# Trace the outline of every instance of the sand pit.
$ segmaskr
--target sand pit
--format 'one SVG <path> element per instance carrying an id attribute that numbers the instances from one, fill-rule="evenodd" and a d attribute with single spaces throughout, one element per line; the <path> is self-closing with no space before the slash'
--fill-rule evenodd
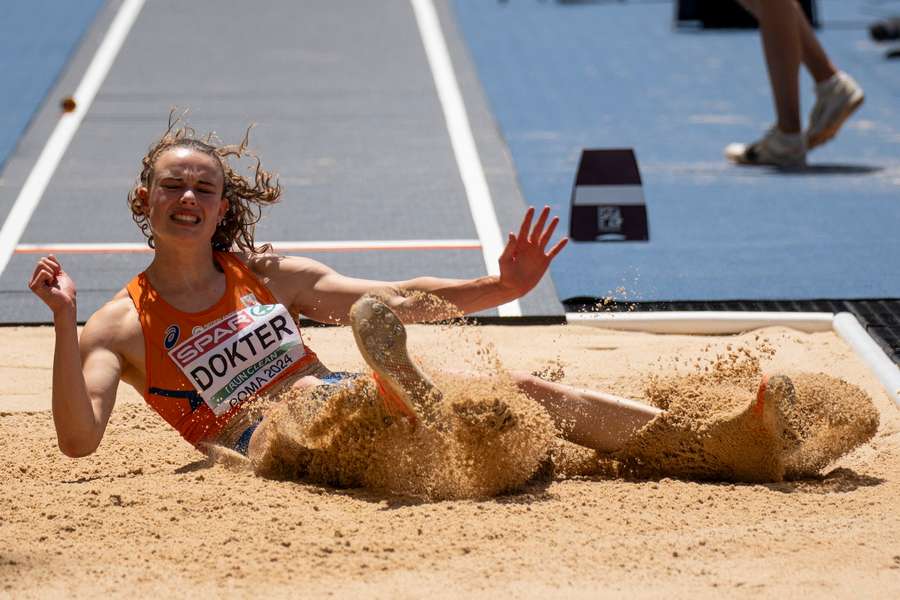
<path id="1" fill-rule="evenodd" d="M 282 597 L 364 594 L 369 597 L 545 596 L 594 597 L 604 593 L 633 597 L 770 596 L 801 593 L 829 597 L 896 597 L 900 592 L 900 502 L 900 417 L 875 380 L 844 343 L 831 333 L 803 334 L 779 327 L 728 337 L 657 336 L 574 327 L 483 327 L 450 336 L 441 327 L 410 327 L 411 352 L 442 368 L 488 367 L 498 359 L 504 367 L 539 372 L 567 383 L 639 398 L 705 373 L 703 368 L 727 358 L 735 348 L 769 346 L 775 353 L 760 353 L 762 370 L 800 374 L 798 401 L 816 407 L 808 391 L 822 382 L 821 371 L 846 383 L 837 397 L 851 402 L 856 389 L 873 399 L 879 424 L 873 439 L 836 462 L 820 466 L 812 456 L 798 457 L 788 468 L 818 470 L 820 474 L 777 483 L 747 484 L 617 476 L 589 455 L 548 438 L 546 448 L 522 438 L 507 447 L 509 461 L 497 468 L 525 485 L 513 493 L 485 498 L 498 490 L 475 478 L 442 488 L 426 477 L 399 496 L 383 490 L 398 487 L 381 473 L 338 482 L 370 488 L 344 488 L 259 477 L 239 464 L 210 464 L 144 406 L 133 390 L 122 388 L 104 441 L 96 455 L 72 461 L 58 452 L 49 411 L 52 329 L 5 329 L 0 366 L 0 447 L 6 459 L 0 465 L 0 597 L 49 597 L 246 594 Z M 332 370 L 362 370 L 347 329 L 308 330 L 307 340 Z M 529 452 L 547 449 L 556 460 L 555 469 Z M 412 460 L 409 473 L 438 468 Z M 539 462 L 534 478 L 514 471 Z M 741 402 L 747 386 L 737 385 L 733 401 Z M 476 461 L 482 448 L 461 462 Z"/>

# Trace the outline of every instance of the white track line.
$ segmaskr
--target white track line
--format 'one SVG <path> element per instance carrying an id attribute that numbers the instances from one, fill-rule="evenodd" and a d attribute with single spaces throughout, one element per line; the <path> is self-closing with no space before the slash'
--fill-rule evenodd
<path id="1" fill-rule="evenodd" d="M 491 275 L 499 275 L 498 261 L 505 245 L 500 233 L 500 228 L 459 87 L 439 21 L 432 0 L 410 0 L 412 5 L 443 110 L 456 160 L 467 195 L 470 209 L 482 247 L 487 272 Z M 501 316 L 521 316 L 521 309 L 518 300 L 497 307 Z"/>
<path id="2" fill-rule="evenodd" d="M 378 240 L 356 241 L 313 241 L 303 242 L 281 241 L 270 242 L 276 252 L 355 252 L 379 250 L 383 251 L 402 250 L 481 250 L 481 243 L 476 239 L 447 239 L 445 240 Z M 15 254 L 103 254 L 126 253 L 151 253 L 152 249 L 145 243 L 59 243 L 55 244 L 19 244 Z"/>
<path id="3" fill-rule="evenodd" d="M 124 0 L 73 96 L 77 106 L 73 112 L 63 114 L 28 176 L 0 232 L 0 276 L 5 269 L 28 223 L 61 159 L 95 97 L 143 5 L 145 0 Z"/>

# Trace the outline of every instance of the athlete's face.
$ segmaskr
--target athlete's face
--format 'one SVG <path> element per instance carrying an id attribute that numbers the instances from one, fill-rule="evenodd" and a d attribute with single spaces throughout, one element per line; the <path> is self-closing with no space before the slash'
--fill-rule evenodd
<path id="1" fill-rule="evenodd" d="M 223 198 L 224 177 L 221 166 L 214 158 L 202 152 L 188 148 L 174 148 L 164 152 L 157 158 L 149 188 L 140 188 L 138 192 L 149 220 L 151 230 L 158 245 L 169 237 L 184 242 L 188 239 L 205 240 L 206 244 L 212 239 L 218 222 L 227 211 L 227 200 Z"/>

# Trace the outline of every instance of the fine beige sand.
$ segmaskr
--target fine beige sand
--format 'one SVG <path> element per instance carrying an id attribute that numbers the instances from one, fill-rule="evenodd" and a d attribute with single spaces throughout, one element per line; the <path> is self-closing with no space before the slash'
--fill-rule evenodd
<path id="1" fill-rule="evenodd" d="M 58 453 L 49 407 L 52 328 L 3 328 L 0 365 L 0 597 L 191 596 L 319 597 L 361 595 L 380 598 L 469 597 L 769 597 L 782 596 L 894 598 L 900 594 L 900 415 L 872 375 L 844 343 L 831 333 L 807 334 L 774 327 L 733 337 L 667 336 L 603 331 L 585 327 L 484 327 L 455 331 L 435 326 L 410 327 L 410 352 L 431 368 L 506 368 L 539 372 L 551 379 L 659 402 L 688 381 L 724 385 L 708 378 L 708 368 L 749 347 L 765 372 L 785 372 L 814 387 L 827 381 L 837 397 L 868 395 L 878 412 L 875 437 L 836 461 L 822 466 L 813 460 L 817 474 L 777 483 L 750 484 L 668 478 L 663 474 L 624 475 L 596 457 L 544 437 L 540 415 L 519 413 L 521 424 L 534 428 L 532 438 L 519 435 L 501 466 L 508 481 L 525 480 L 516 491 L 494 496 L 491 485 L 410 486 L 364 470 L 345 481 L 369 487 L 336 488 L 310 482 L 259 477 L 239 462 L 209 462 L 151 412 L 132 389 L 122 388 L 103 443 L 95 455 L 74 461 Z M 349 331 L 340 327 L 305 330 L 305 339 L 332 370 L 363 370 Z M 753 397 L 737 370 L 731 385 L 738 404 Z M 433 456 L 403 458 L 411 465 L 445 474 Z M 700 415 L 712 396 L 700 392 L 692 411 Z M 802 400 L 815 413 L 814 398 L 829 397 L 827 390 Z M 530 479 L 514 470 L 538 462 Z M 495 453 L 490 443 L 470 444 L 466 448 Z M 690 397 L 682 395 L 682 415 L 691 415 Z M 817 443 L 832 447 L 841 442 L 820 436 Z M 555 462 L 539 459 L 549 449 Z M 335 440 L 341 448 L 354 440 Z"/>

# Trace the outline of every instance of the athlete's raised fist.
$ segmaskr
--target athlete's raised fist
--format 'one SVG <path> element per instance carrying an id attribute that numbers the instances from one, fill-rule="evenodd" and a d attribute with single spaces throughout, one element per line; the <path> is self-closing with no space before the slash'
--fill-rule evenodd
<path id="1" fill-rule="evenodd" d="M 28 287 L 56 314 L 61 311 L 74 310 L 76 305 L 76 287 L 74 282 L 63 270 L 57 258 L 53 254 L 40 258 L 36 265 Z"/>

